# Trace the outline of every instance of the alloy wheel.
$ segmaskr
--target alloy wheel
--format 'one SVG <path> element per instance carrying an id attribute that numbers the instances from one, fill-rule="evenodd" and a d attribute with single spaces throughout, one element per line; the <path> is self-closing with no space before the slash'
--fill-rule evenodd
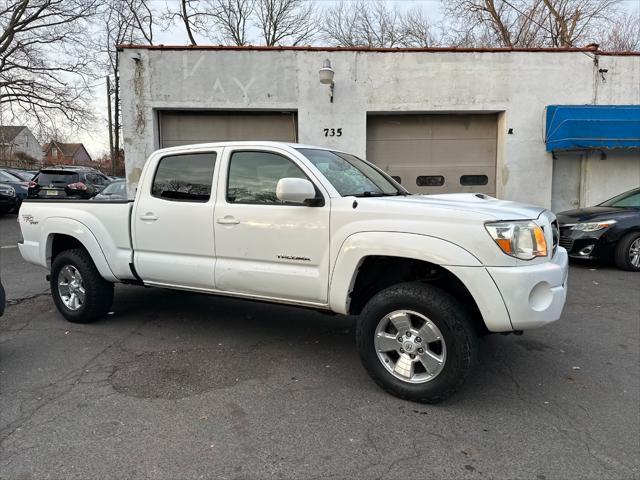
<path id="1" fill-rule="evenodd" d="M 640 238 L 638 238 L 632 242 L 629 248 L 629 260 L 632 265 L 636 268 L 640 267 Z"/>
<path id="2" fill-rule="evenodd" d="M 72 265 L 65 265 L 60 271 L 58 275 L 58 293 L 64 305 L 70 310 L 75 311 L 81 308 L 85 300 L 85 290 L 82 277 L 80 273 L 76 267 Z"/>
<path id="3" fill-rule="evenodd" d="M 386 315 L 379 322 L 375 331 L 375 347 L 378 358 L 386 369 L 395 377 L 405 382 L 416 384 L 431 381 L 441 373 L 445 365 L 446 359 L 446 344 L 439 328 L 426 316 L 417 312 L 409 310 L 397 310 Z"/>

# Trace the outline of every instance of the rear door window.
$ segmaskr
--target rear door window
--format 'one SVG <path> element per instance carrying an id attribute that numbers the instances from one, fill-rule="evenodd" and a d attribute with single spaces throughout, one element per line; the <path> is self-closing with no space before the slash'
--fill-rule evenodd
<path id="1" fill-rule="evenodd" d="M 47 187 L 51 186 L 56 187 L 63 187 L 68 185 L 74 183 L 78 182 L 79 177 L 77 173 L 63 171 L 65 172 L 42 172 L 38 174 L 34 180 L 40 187 Z"/>
<path id="2" fill-rule="evenodd" d="M 153 196 L 167 200 L 178 201 L 207 202 L 211 194 L 214 168 L 216 160 L 216 152 L 206 153 L 183 154 L 167 156 L 161 159 L 158 165 L 153 182 L 151 192 Z"/>

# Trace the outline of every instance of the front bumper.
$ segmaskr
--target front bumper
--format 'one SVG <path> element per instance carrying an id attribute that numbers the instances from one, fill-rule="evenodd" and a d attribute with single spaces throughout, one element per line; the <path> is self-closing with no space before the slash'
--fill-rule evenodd
<path id="1" fill-rule="evenodd" d="M 560 317 L 566 300 L 568 271 L 568 254 L 564 248 L 559 247 L 551 261 L 539 264 L 514 267 L 488 267 L 487 271 L 493 279 L 501 294 L 508 312 L 513 330 L 522 330 L 536 328 L 558 320 Z"/>
<path id="2" fill-rule="evenodd" d="M 587 259 L 591 258 L 595 258 L 599 256 L 599 245 L 601 242 L 601 238 L 607 229 L 591 232 L 585 232 L 571 229 L 570 227 L 565 227 L 561 226 L 560 233 L 560 245 L 566 249 L 570 257 Z"/>

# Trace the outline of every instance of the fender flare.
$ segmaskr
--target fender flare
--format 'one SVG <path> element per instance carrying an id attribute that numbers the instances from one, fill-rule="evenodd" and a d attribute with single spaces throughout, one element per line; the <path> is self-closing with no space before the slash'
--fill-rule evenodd
<path id="1" fill-rule="evenodd" d="M 64 217 L 48 217 L 42 227 L 42 237 L 47 239 L 45 243 L 40 245 L 40 264 L 51 267 L 52 247 L 54 236 L 58 234 L 70 236 L 77 240 L 84 246 L 102 277 L 106 280 L 113 282 L 119 281 L 115 275 L 114 275 L 109 266 L 103 251 L 96 238 L 88 227 L 80 221 Z"/>
<path id="2" fill-rule="evenodd" d="M 468 251 L 456 244 L 440 238 L 417 234 L 397 232 L 371 231 L 355 233 L 345 239 L 338 252 L 331 273 L 329 291 L 329 303 L 332 310 L 341 313 L 347 314 L 350 302 L 349 294 L 353 288 L 359 268 L 364 258 L 371 256 L 385 256 L 407 258 L 426 261 L 442 267 L 455 266 L 483 267 L 481 261 Z"/>

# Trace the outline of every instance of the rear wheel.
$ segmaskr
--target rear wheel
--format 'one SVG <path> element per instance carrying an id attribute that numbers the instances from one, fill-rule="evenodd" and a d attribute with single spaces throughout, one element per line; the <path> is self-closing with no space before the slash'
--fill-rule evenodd
<path id="1" fill-rule="evenodd" d="M 65 250 L 57 255 L 52 264 L 50 279 L 51 292 L 56 306 L 60 312 L 67 320 L 77 323 L 88 323 L 96 320 L 105 315 L 110 309 L 113 299 L 113 284 L 103 279 L 86 250 L 82 249 Z"/>
<path id="2" fill-rule="evenodd" d="M 640 232 L 632 232 L 621 238 L 616 247 L 615 254 L 615 262 L 618 267 L 625 270 L 636 271 L 640 271 Z"/>
<path id="3" fill-rule="evenodd" d="M 461 386 L 474 363 L 477 351 L 477 337 L 467 312 L 449 293 L 431 285 L 418 283 L 408 283 L 390 287 L 380 292 L 369 301 L 358 320 L 356 339 L 359 353 L 364 366 L 372 378 L 384 389 L 400 398 L 426 403 L 436 403 L 450 396 Z"/>

